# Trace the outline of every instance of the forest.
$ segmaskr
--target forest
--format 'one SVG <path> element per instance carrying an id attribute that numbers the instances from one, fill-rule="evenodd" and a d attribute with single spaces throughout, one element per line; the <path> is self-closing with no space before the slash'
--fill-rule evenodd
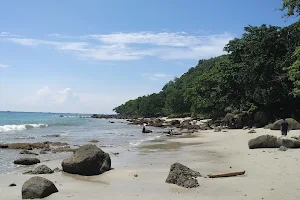
<path id="1" fill-rule="evenodd" d="M 256 112 L 264 113 L 271 120 L 283 117 L 292 117 L 300 120 L 300 21 L 299 17 L 300 11 L 300 0 L 283 0 L 281 9 L 285 19 L 296 18 L 296 22 L 286 27 L 281 27 L 269 25 L 253 26 L 248 26 L 244 28 L 244 32 L 241 38 L 236 38 L 230 41 L 224 48 L 224 55 L 204 60 L 200 60 L 196 66 L 191 68 L 179 78 L 175 78 L 167 83 L 160 92 L 140 97 L 134 100 L 130 100 L 114 109 L 115 112 L 123 116 L 130 117 L 184 116 L 190 116 L 198 118 L 209 118 L 218 119 L 225 116 L 228 113 L 245 113 L 249 116 L 254 116 Z"/>

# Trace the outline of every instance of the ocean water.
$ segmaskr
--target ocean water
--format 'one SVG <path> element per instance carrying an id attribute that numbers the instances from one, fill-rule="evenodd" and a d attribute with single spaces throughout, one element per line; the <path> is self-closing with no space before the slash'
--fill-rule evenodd
<path id="1" fill-rule="evenodd" d="M 154 139 L 162 135 L 162 129 L 152 127 L 148 129 L 153 130 L 153 133 L 145 134 L 141 134 L 142 126 L 130 125 L 124 120 L 114 119 L 103 119 L 83 118 L 91 115 L 78 114 L 58 113 L 8 112 L 0 112 L 0 143 L 34 142 L 42 142 L 46 141 L 57 142 L 65 142 L 71 145 L 80 145 L 87 144 L 89 140 L 98 140 L 97 145 L 104 148 L 134 149 L 143 142 Z M 0 173 L 4 173 L 11 172 L 20 167 L 13 164 L 13 160 L 23 156 L 19 154 L 20 150 L 0 149 Z M 53 154 L 49 154 L 37 156 L 41 161 L 46 160 L 64 158 L 66 153 L 61 153 Z M 55 135 L 59 134 L 59 137 L 49 137 L 49 135 Z M 60 117 L 61 114 L 65 117 Z M 111 120 L 115 123 L 110 123 Z"/>

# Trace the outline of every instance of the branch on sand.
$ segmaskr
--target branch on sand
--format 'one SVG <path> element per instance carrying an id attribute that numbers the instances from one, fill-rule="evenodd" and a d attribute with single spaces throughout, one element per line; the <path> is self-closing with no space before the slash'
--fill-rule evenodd
<path id="1" fill-rule="evenodd" d="M 211 178 L 217 178 L 226 177 L 230 177 L 234 176 L 241 175 L 245 174 L 245 171 L 241 171 L 237 172 L 226 173 L 220 174 L 216 174 L 212 175 L 214 174 L 209 174 L 208 177 Z"/>

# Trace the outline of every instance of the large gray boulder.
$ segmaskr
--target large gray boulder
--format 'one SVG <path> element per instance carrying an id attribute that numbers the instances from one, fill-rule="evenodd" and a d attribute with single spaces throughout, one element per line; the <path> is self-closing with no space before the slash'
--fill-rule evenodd
<path id="1" fill-rule="evenodd" d="M 279 148 L 280 146 L 277 140 L 277 137 L 272 135 L 262 135 L 250 140 L 249 141 L 248 143 L 249 149 L 262 148 Z"/>
<path id="2" fill-rule="evenodd" d="M 166 183 L 176 184 L 176 185 L 187 188 L 191 188 L 198 187 L 199 185 L 197 180 L 196 177 L 201 177 L 201 174 L 198 172 L 194 171 L 187 167 L 179 163 L 175 163 L 171 165 L 169 174 L 166 180 Z"/>
<path id="3" fill-rule="evenodd" d="M 31 173 L 34 174 L 52 174 L 53 172 L 53 170 L 52 170 L 48 167 L 46 165 L 42 165 L 40 166 L 39 166 L 32 171 Z"/>
<path id="4" fill-rule="evenodd" d="M 287 118 L 286 120 L 289 125 L 289 129 L 292 130 L 300 130 L 300 123 L 295 120 L 296 119 L 291 118 Z M 283 122 L 282 118 L 281 120 L 278 120 L 271 125 L 269 126 L 271 130 L 280 130 L 281 126 L 282 121 Z"/>
<path id="5" fill-rule="evenodd" d="M 40 161 L 40 160 L 36 158 L 21 158 L 16 160 L 15 159 L 14 164 L 25 165 L 33 165 L 41 162 Z"/>
<path id="6" fill-rule="evenodd" d="M 58 190 L 54 184 L 50 181 L 44 178 L 36 176 L 31 178 L 24 183 L 22 187 L 22 199 L 38 199 L 46 197 L 54 193 L 58 192 Z"/>
<path id="7" fill-rule="evenodd" d="M 292 138 L 280 137 L 279 136 L 278 141 L 277 139 L 279 145 L 282 146 L 286 147 L 287 148 L 300 148 L 300 141 Z"/>
<path id="8" fill-rule="evenodd" d="M 62 161 L 62 165 L 63 171 L 68 173 L 89 176 L 94 175 L 98 175 L 110 170 L 111 168 L 111 160 L 109 154 L 106 153 L 96 146 L 94 145 L 88 144 L 81 147 L 74 151 L 73 156 L 69 158 Z"/>

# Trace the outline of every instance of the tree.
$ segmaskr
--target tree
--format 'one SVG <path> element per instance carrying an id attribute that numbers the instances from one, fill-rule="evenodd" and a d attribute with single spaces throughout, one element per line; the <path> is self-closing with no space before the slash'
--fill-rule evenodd
<path id="1" fill-rule="evenodd" d="M 288 72 L 289 78 L 293 83 L 294 86 L 293 91 L 293 95 L 296 97 L 300 97 L 300 46 L 299 46 L 294 53 L 293 58 L 295 58 L 296 59 L 294 63 L 288 68 Z"/>
<path id="2" fill-rule="evenodd" d="M 282 0 L 282 8 L 279 10 L 283 11 L 287 9 L 287 13 L 283 16 L 287 17 L 294 16 L 299 16 L 300 14 L 300 0 Z"/>

